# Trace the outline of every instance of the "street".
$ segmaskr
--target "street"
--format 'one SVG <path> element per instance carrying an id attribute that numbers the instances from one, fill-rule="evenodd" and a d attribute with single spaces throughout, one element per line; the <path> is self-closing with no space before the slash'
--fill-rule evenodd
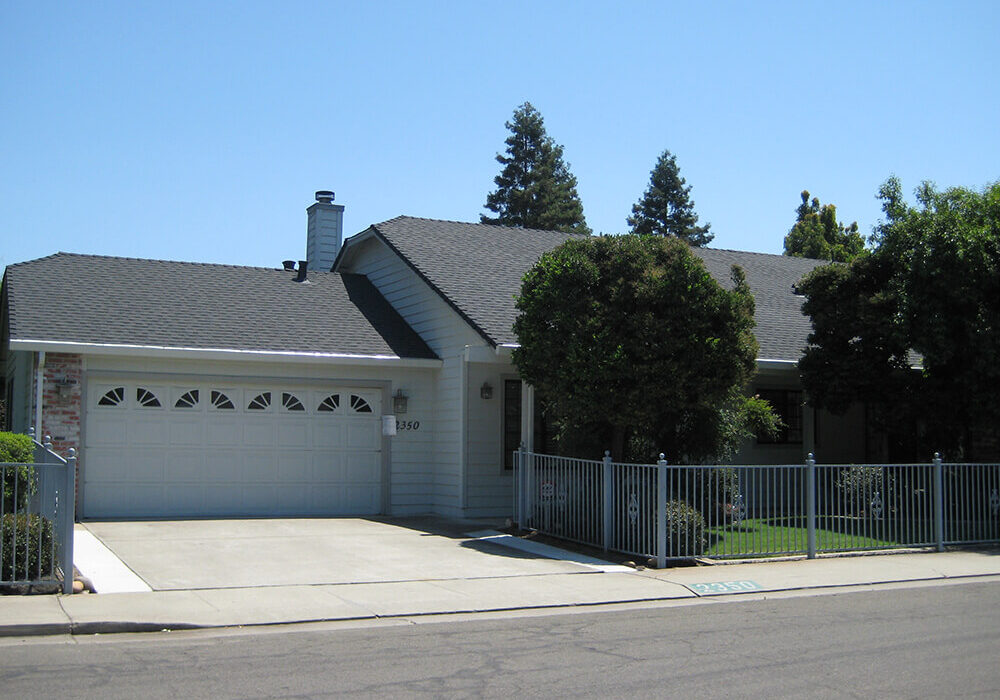
<path id="1" fill-rule="evenodd" d="M 0 640 L 0 689 L 9 698 L 226 698 L 265 697 L 302 698 L 344 695 L 368 697 L 597 697 L 658 696 L 752 698 L 795 697 L 996 697 L 1000 692 L 1000 586 L 995 581 L 857 592 L 758 599 L 734 598 L 687 606 L 638 608 L 437 622 L 396 620 L 358 628 L 333 628 L 305 625 L 276 628 Z"/>

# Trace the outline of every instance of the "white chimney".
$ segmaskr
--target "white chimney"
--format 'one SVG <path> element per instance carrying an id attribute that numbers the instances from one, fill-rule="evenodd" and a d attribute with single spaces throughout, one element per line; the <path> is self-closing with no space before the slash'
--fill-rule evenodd
<path id="1" fill-rule="evenodd" d="M 344 206 L 333 204 L 334 192 L 325 190 L 315 192 L 316 202 L 307 208 L 307 245 L 306 256 L 309 270 L 330 271 L 341 246 L 343 237 L 343 216 Z"/>

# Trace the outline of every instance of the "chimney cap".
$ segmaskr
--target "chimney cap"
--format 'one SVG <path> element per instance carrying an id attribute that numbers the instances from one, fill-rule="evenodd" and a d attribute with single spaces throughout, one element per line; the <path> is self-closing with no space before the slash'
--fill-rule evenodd
<path id="1" fill-rule="evenodd" d="M 315 197 L 316 201 L 325 204 L 331 204 L 335 197 L 335 193 L 332 191 L 325 190 L 315 191 Z"/>
<path id="2" fill-rule="evenodd" d="M 285 271 L 293 271 L 295 268 L 295 260 L 285 260 L 281 262 Z"/>

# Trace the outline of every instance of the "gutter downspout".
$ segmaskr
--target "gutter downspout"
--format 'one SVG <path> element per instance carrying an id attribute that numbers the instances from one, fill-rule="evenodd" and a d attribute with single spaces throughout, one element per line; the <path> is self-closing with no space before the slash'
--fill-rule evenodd
<path id="1" fill-rule="evenodd" d="M 468 378 L 470 346 L 466 345 L 460 357 L 461 364 L 460 397 L 460 464 L 459 507 L 464 515 L 468 500 L 467 493 L 468 480 L 467 476 L 468 460 L 468 418 L 469 400 L 468 396 L 469 386 Z"/>
<path id="2" fill-rule="evenodd" d="M 35 422 L 35 438 L 39 443 L 44 443 L 44 432 L 42 428 L 42 407 L 45 358 L 45 351 L 38 351 L 37 356 L 38 358 L 36 370 Z"/>

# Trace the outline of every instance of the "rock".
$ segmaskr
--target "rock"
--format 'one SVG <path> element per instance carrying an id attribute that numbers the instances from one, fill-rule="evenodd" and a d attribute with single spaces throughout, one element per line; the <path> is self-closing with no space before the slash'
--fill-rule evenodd
<path id="1" fill-rule="evenodd" d="M 73 581 L 72 589 L 74 594 L 78 594 L 85 591 L 85 586 L 83 582 L 77 579 Z"/>

